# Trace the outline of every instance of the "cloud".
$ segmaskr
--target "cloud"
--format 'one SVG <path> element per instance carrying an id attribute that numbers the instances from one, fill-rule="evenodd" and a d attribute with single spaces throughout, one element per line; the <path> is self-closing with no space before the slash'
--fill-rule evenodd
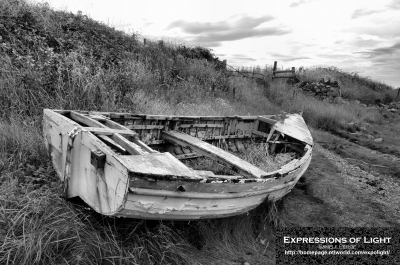
<path id="1" fill-rule="evenodd" d="M 399 10 L 400 8 L 400 1 L 398 0 L 392 0 L 389 4 L 383 7 L 383 9 L 374 10 L 368 9 L 356 9 L 353 13 L 351 17 L 353 19 L 374 14 L 381 13 L 390 10 Z"/>
<path id="2" fill-rule="evenodd" d="M 389 4 L 387 5 L 388 9 L 399 10 L 400 8 L 400 1 L 398 0 L 394 0 Z"/>
<path id="3" fill-rule="evenodd" d="M 191 22 L 183 20 L 178 20 L 171 23 L 167 28 L 168 29 L 176 28 L 180 28 L 183 32 L 191 34 L 196 34 L 213 33 L 217 32 L 230 30 L 235 29 L 245 29 L 254 28 L 258 26 L 263 23 L 270 21 L 274 19 L 274 17 L 269 15 L 265 15 L 260 17 L 253 17 L 245 16 L 238 19 L 230 23 L 229 20 L 226 20 L 214 22 Z"/>
<path id="4" fill-rule="evenodd" d="M 376 10 L 360 9 L 356 9 L 353 13 L 351 17 L 353 19 L 359 18 L 360 17 L 367 16 L 373 14 L 382 12 L 382 10 Z"/>
<path id="5" fill-rule="evenodd" d="M 269 28 L 255 29 L 235 29 L 222 32 L 215 33 L 211 33 L 206 35 L 200 35 L 194 38 L 193 41 L 202 42 L 206 42 L 213 41 L 211 42 L 232 41 L 239 40 L 249 38 L 257 38 L 267 36 L 277 36 L 286 34 L 291 32 L 287 30 L 274 27 L 267 27 Z"/>
<path id="6" fill-rule="evenodd" d="M 372 51 L 374 55 L 378 56 L 383 55 L 387 55 L 385 54 L 391 55 L 397 52 L 398 51 L 400 51 L 400 43 L 396 43 L 395 45 L 388 47 L 373 49 Z"/>
<path id="7" fill-rule="evenodd" d="M 180 28 L 183 32 L 191 34 L 197 34 L 211 32 L 216 32 L 220 31 L 227 30 L 228 24 L 222 21 L 218 22 L 190 22 L 183 20 L 178 20 L 173 22 L 166 28 L 169 29 L 176 28 Z"/>
<path id="8" fill-rule="evenodd" d="M 187 39 L 188 42 L 193 43 L 200 43 L 204 45 L 208 44 L 208 45 L 212 44 L 212 47 L 220 46 L 220 42 L 227 41 L 234 41 L 249 38 L 257 38 L 267 36 L 277 36 L 289 33 L 291 31 L 282 27 L 258 27 L 263 23 L 268 22 L 274 19 L 274 17 L 270 15 L 265 15 L 260 17 L 242 16 L 233 20 L 226 20 L 214 22 L 193 22 L 182 20 L 178 20 L 171 23 L 166 29 L 179 28 L 185 33 L 192 34 L 191 38 Z"/>
<path id="9" fill-rule="evenodd" d="M 399 51 L 400 51 L 400 43 L 397 43 L 393 45 L 388 47 L 379 48 L 362 51 L 352 52 L 355 54 L 359 54 L 369 58 L 379 57 L 388 55 L 392 55 Z"/>
<path id="10" fill-rule="evenodd" d="M 274 60 L 281 61 L 290 62 L 288 61 L 303 60 L 311 59 L 310 57 L 304 56 L 300 56 L 296 57 L 296 56 L 287 55 L 279 53 L 269 53 L 270 57 L 274 58 Z"/>
<path id="11" fill-rule="evenodd" d="M 301 0 L 291 3 L 289 7 L 297 7 L 301 5 L 307 4 L 316 0 Z"/>
<path id="12" fill-rule="evenodd" d="M 242 61 L 257 61 L 257 59 L 255 59 L 244 54 L 234 54 L 231 56 L 235 59 L 233 60 Z"/>

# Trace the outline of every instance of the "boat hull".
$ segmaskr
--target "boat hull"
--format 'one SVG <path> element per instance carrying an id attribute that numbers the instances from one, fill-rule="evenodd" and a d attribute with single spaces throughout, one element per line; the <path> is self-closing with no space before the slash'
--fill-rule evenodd
<path id="1" fill-rule="evenodd" d="M 311 155 L 302 166 L 290 173 L 284 178 L 278 181 L 272 181 L 268 183 L 255 183 L 233 184 L 236 185 L 242 185 L 242 190 L 247 187 L 247 191 L 234 193 L 189 193 L 182 192 L 174 194 L 155 195 L 154 190 L 151 195 L 150 192 L 130 191 L 124 206 L 116 216 L 146 219 L 179 220 L 190 220 L 219 218 L 239 215 L 247 212 L 253 209 L 266 200 L 273 202 L 279 200 L 292 190 L 299 178 L 303 175 L 311 160 Z"/>
<path id="2" fill-rule="evenodd" d="M 91 120 L 87 121 L 83 114 L 65 111 L 44 110 L 43 126 L 45 142 L 57 173 L 65 185 L 65 195 L 67 199 L 79 197 L 98 213 L 109 216 L 161 220 L 190 220 L 218 218 L 242 214 L 256 207 L 265 200 L 272 201 L 279 200 L 291 190 L 309 166 L 312 156 L 312 143 L 309 136 L 304 137 L 304 154 L 275 171 L 266 173 L 245 165 L 234 165 L 241 160 L 230 159 L 232 168 L 245 175 L 242 179 L 231 181 L 234 177 L 213 175 L 206 179 L 199 175 L 199 171 L 189 169 L 170 153 L 154 151 L 138 140 L 126 143 L 128 138 L 121 137 L 122 133 L 128 136 L 135 135 L 132 131 L 110 120 L 105 123 L 112 124 L 111 128 L 103 128 L 103 123 Z M 220 163 L 225 163 L 227 153 L 204 142 L 199 143 L 193 142 L 191 147 L 206 156 L 209 151 Z M 187 144 L 183 140 L 193 141 L 189 134 L 182 135 L 175 131 L 165 135 L 165 139 L 176 137 L 183 144 Z M 110 146 L 109 141 L 122 150 L 131 150 L 129 154 L 116 153 Z M 250 133 L 253 125 L 248 122 L 249 118 L 244 118 L 246 127 Z M 294 132 L 279 124 L 285 132 L 289 134 Z M 132 125 L 138 128 L 148 129 L 148 125 Z M 215 128 L 224 128 L 218 124 L 210 127 L 214 133 Z M 161 125 L 153 125 L 152 129 L 161 127 Z M 301 124 L 303 132 L 307 128 Z M 294 122 L 298 123 L 297 115 Z M 227 136 L 234 138 L 233 134 Z M 257 123 L 266 119 L 262 118 Z M 157 132 L 158 136 L 163 132 Z M 113 141 L 119 142 L 120 146 Z"/>

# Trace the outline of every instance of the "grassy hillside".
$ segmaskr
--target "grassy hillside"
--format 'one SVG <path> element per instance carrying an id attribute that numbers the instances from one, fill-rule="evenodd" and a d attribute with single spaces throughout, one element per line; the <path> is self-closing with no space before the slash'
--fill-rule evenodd
<path id="1" fill-rule="evenodd" d="M 293 94 L 294 87 L 283 81 L 260 81 L 232 75 L 223 69 L 211 50 L 201 47 L 188 47 L 155 42 L 143 43 L 138 35 L 129 36 L 87 17 L 53 10 L 48 5 L 31 5 L 19 0 L 2 0 L 0 4 L 0 223 L 0 264 L 19 264 L 111 264 L 115 263 L 128 264 L 192 264 L 242 262 L 245 256 L 250 263 L 273 263 L 273 257 L 267 247 L 274 244 L 271 234 L 276 212 L 272 206 L 264 205 L 247 215 L 219 220 L 192 222 L 157 222 L 100 217 L 84 208 L 76 208 L 62 198 L 63 186 L 58 181 L 42 141 L 41 118 L 43 108 L 118 111 L 157 114 L 212 115 L 252 115 L 302 111 L 307 123 L 314 128 L 329 130 L 346 129 L 351 121 L 359 124 L 380 122 L 381 114 L 377 109 L 367 108 L 356 104 L 340 105 L 318 100 L 300 93 Z M 388 87 L 381 83 L 333 69 L 309 69 L 299 77 L 312 81 L 328 77 L 339 81 L 345 98 L 352 100 L 356 99 L 369 104 L 377 100 L 390 101 L 393 97 Z"/>

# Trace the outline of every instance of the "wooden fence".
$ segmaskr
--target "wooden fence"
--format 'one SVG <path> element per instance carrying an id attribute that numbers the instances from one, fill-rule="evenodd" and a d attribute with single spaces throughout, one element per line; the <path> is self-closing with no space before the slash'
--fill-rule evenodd
<path id="1" fill-rule="evenodd" d="M 277 68 L 277 61 L 275 61 L 274 64 L 272 75 L 272 80 L 274 80 L 276 78 L 295 78 L 295 67 L 292 67 L 292 70 L 284 70 L 278 71 Z M 286 74 L 289 73 L 292 75 L 278 75 L 281 74 Z"/>
<path id="2" fill-rule="evenodd" d="M 234 72 L 241 76 L 248 78 L 261 79 L 266 80 L 270 78 L 270 77 L 264 74 L 254 71 L 254 67 L 252 71 L 246 71 L 237 69 L 231 66 L 226 63 L 226 60 L 224 60 L 224 64 L 227 66 L 227 70 Z M 292 67 L 291 70 L 277 70 L 277 61 L 274 61 L 274 65 L 272 69 L 272 76 L 272 81 L 276 78 L 295 78 L 295 67 Z M 291 75 L 286 75 L 289 74 Z"/>

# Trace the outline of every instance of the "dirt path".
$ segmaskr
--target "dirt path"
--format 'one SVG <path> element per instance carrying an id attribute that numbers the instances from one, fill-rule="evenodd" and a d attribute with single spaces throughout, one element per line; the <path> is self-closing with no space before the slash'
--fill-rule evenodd
<path id="1" fill-rule="evenodd" d="M 393 176 L 376 173 L 372 174 L 352 164 L 347 160 L 316 144 L 312 162 L 298 186 L 287 196 L 282 200 L 281 220 L 284 226 L 361 226 L 365 227 L 374 226 L 400 226 L 400 204 L 395 202 L 400 202 L 400 180 Z"/>

